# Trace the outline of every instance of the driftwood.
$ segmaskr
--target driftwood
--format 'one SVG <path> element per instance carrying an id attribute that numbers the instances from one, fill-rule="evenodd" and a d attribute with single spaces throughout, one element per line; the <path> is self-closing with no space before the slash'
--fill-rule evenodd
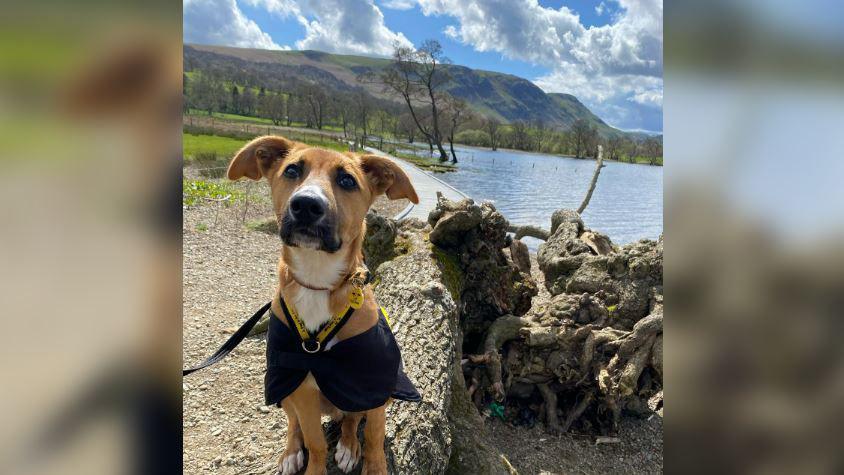
<path id="1" fill-rule="evenodd" d="M 591 180 L 589 188 L 585 197 L 583 201 L 577 210 L 577 214 L 582 214 L 588 205 L 597 183 L 598 178 L 602 167 L 603 167 L 603 147 L 600 145 L 598 145 L 598 154 L 597 158 L 595 171 Z"/>

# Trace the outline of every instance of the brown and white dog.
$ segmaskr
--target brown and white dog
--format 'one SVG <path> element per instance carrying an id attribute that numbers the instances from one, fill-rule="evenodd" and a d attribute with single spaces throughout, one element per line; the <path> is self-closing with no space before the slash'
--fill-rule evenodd
<path id="1" fill-rule="evenodd" d="M 273 314 L 283 315 L 279 295 L 294 306 L 309 332 L 313 332 L 347 305 L 351 283 L 345 278 L 363 265 L 362 245 L 365 233 L 365 215 L 377 196 L 384 194 L 391 199 L 407 199 L 418 204 L 418 197 L 406 174 L 390 159 L 374 155 L 343 153 L 316 148 L 277 136 L 264 136 L 253 140 L 237 153 L 228 167 L 228 178 L 234 180 L 244 176 L 259 181 L 263 176 L 268 180 L 283 245 L 279 266 L 279 288 L 272 302 Z M 335 460 L 344 472 L 350 472 L 357 464 L 362 450 L 356 433 L 361 419 L 366 416 L 363 474 L 387 474 L 384 445 L 386 405 L 360 413 L 342 413 L 322 395 L 310 372 L 304 382 L 281 403 L 288 418 L 287 444 L 279 462 L 279 473 L 288 475 L 298 472 L 304 465 L 303 447 L 309 452 L 306 474 L 322 474 L 326 472 L 327 445 L 321 426 L 321 414 L 328 414 L 341 421 L 342 434 L 336 448 Z M 368 285 L 364 290 L 364 303 L 335 336 L 338 341 L 363 333 L 376 325 L 379 315 L 372 290 Z"/>

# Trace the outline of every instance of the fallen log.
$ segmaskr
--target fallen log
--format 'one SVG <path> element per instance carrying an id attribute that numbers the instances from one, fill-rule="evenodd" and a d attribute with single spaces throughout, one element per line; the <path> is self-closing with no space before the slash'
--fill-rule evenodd
<path id="1" fill-rule="evenodd" d="M 392 327 L 402 351 L 405 371 L 423 395 L 422 403 L 393 402 L 387 411 L 386 448 L 390 473 L 469 473 L 488 474 L 509 473 L 498 453 L 485 442 L 483 421 L 469 398 L 460 365 L 462 337 L 455 298 L 445 284 L 442 268 L 432 254 L 430 245 L 419 232 L 410 232 L 403 245 L 407 253 L 382 264 L 376 273 L 377 283 L 375 291 L 379 304 L 387 309 Z"/>

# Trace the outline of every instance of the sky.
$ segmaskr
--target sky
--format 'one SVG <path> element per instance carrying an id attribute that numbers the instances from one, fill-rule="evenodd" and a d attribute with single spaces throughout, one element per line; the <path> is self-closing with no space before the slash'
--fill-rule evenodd
<path id="1" fill-rule="evenodd" d="M 310 49 L 343 54 L 389 56 L 394 44 L 419 45 L 424 39 L 436 39 L 442 44 L 444 52 L 455 64 L 516 75 L 530 80 L 545 91 L 573 94 L 610 125 L 626 130 L 662 133 L 663 63 L 663 0 L 260 0 L 184 0 L 184 42 L 267 49 Z"/>

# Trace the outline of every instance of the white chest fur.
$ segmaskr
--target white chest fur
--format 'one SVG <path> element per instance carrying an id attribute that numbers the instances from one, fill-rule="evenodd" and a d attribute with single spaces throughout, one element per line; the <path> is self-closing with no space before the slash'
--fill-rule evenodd
<path id="1" fill-rule="evenodd" d="M 347 270 L 347 262 L 344 254 L 339 252 L 331 254 L 325 252 L 302 248 L 289 248 L 289 255 L 291 260 L 288 264 L 296 279 L 310 286 L 329 288 L 337 284 Z M 291 299 L 297 313 L 308 330 L 313 332 L 331 318 L 329 303 L 330 292 L 326 290 L 313 290 L 301 287 Z"/>

